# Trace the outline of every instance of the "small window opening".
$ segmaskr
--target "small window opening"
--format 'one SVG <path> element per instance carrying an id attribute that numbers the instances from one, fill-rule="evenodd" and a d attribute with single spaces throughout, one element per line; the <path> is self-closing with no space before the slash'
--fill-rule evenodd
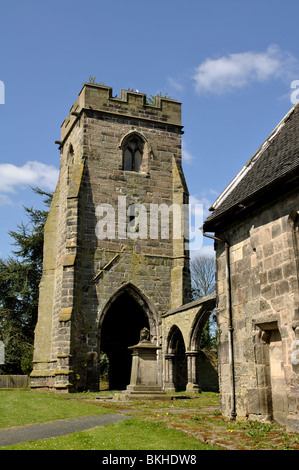
<path id="1" fill-rule="evenodd" d="M 133 206 L 130 206 L 129 209 L 129 213 L 127 221 L 128 221 L 127 232 L 132 234 L 138 232 L 139 232 L 139 225 L 137 222 L 136 218 L 137 216 L 135 210 Z"/>
<path id="2" fill-rule="evenodd" d="M 72 144 L 70 144 L 69 151 L 70 158 L 71 157 L 75 156 L 74 155 L 74 150 Z"/>
<path id="3" fill-rule="evenodd" d="M 142 161 L 143 147 L 141 142 L 135 137 L 131 139 L 130 139 L 128 143 L 126 145 L 123 154 L 123 169 L 126 171 L 132 171 L 139 172 L 141 167 Z"/>
<path id="4" fill-rule="evenodd" d="M 74 150 L 72 145 L 71 143 L 68 150 L 67 173 L 67 185 L 71 184 L 70 183 L 72 167 L 74 162 Z"/>

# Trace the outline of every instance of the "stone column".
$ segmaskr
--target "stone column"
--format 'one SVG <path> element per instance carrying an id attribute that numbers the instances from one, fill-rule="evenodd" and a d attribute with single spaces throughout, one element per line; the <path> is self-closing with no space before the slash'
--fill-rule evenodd
<path id="1" fill-rule="evenodd" d="M 196 393 L 200 391 L 200 389 L 197 378 L 198 374 L 197 373 L 197 365 L 198 351 L 186 351 L 187 363 L 187 367 L 188 381 L 186 389 L 187 392 L 192 393 Z"/>
<path id="2" fill-rule="evenodd" d="M 175 392 L 174 377 L 174 368 L 175 354 L 173 353 L 169 353 L 165 355 L 165 390 L 169 392 Z"/>

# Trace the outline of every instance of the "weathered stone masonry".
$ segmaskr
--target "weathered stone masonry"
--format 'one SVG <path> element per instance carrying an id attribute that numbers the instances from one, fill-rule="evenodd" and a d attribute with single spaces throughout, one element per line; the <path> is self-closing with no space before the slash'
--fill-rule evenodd
<path id="1" fill-rule="evenodd" d="M 230 417 L 233 409 L 237 417 L 258 420 L 275 420 L 286 426 L 289 431 L 299 431 L 299 322 L 298 219 L 299 197 L 298 193 L 299 143 L 298 127 L 299 119 L 299 109 L 297 104 L 285 117 L 257 152 L 243 168 L 232 182 L 213 204 L 211 214 L 204 223 L 204 232 L 214 232 L 214 236 L 222 241 L 216 240 L 216 276 L 219 349 L 218 348 L 221 404 L 223 413 Z M 229 245 L 229 259 L 231 306 L 229 306 L 229 287 L 227 280 L 227 268 L 225 242 Z M 232 331 L 229 327 L 229 307 L 232 315 Z M 231 330 L 233 340 L 231 349 L 229 340 Z"/>
<path id="2" fill-rule="evenodd" d="M 120 196 L 126 196 L 127 204 L 143 204 L 147 207 L 152 203 L 170 205 L 174 203 L 181 205 L 188 202 L 188 192 L 181 168 L 181 106 L 177 101 L 156 97 L 155 105 L 147 105 L 145 94 L 122 90 L 121 98 L 112 97 L 112 88 L 93 84 L 85 84 L 62 126 L 59 145 L 61 151 L 59 180 L 54 195 L 45 229 L 44 266 L 40 287 L 39 314 L 35 334 L 34 369 L 32 373 L 32 387 L 70 391 L 74 390 L 97 389 L 99 372 L 99 354 L 101 350 L 102 328 L 122 339 L 118 324 L 125 328 L 122 335 L 128 335 L 134 325 L 130 323 L 131 310 L 143 311 L 144 321 L 150 328 L 152 342 L 161 345 L 161 314 L 190 300 L 190 282 L 188 256 L 184 246 L 184 239 L 162 239 L 139 239 L 119 238 L 100 240 L 96 235 L 97 218 L 96 209 L 100 204 L 110 204 L 117 209 Z M 133 135 L 143 146 L 142 164 L 139 171 L 124 171 L 123 166 L 123 154 L 126 143 Z M 115 304 L 121 300 L 124 309 L 123 316 L 117 317 L 113 329 L 108 321 Z M 160 358 L 159 363 L 160 383 L 162 380 L 162 362 Z M 116 235 L 122 223 L 116 218 Z M 127 322 L 121 323 L 127 315 Z"/>
<path id="3" fill-rule="evenodd" d="M 285 423 L 288 413 L 287 397 L 290 393 L 294 372 L 290 361 L 292 350 L 292 343 L 295 339 L 294 330 L 298 325 L 298 293 L 297 289 L 298 279 L 289 215 L 299 201 L 298 195 L 294 194 L 288 201 L 279 201 L 275 204 L 265 206 L 263 212 L 256 211 L 250 220 L 231 225 L 229 231 L 217 233 L 217 236 L 230 240 L 230 266 L 231 272 L 234 342 L 237 415 L 257 419 L 273 418 Z M 219 359 L 222 404 L 225 414 L 229 414 L 231 403 L 231 395 L 228 364 L 227 297 L 224 249 L 217 241 L 217 289 L 220 344 Z M 272 363 L 272 379 L 270 374 L 271 360 L 269 355 L 274 346 L 280 349 L 280 358 Z M 281 336 L 273 336 L 275 331 Z"/>

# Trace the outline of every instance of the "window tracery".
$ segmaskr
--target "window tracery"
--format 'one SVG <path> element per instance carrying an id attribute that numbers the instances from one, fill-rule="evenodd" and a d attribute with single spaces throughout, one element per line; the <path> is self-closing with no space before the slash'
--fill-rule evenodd
<path id="1" fill-rule="evenodd" d="M 142 163 L 143 151 L 143 144 L 141 140 L 134 134 L 126 143 L 124 147 L 123 154 L 123 170 L 127 171 L 131 171 L 140 172 L 141 167 Z"/>

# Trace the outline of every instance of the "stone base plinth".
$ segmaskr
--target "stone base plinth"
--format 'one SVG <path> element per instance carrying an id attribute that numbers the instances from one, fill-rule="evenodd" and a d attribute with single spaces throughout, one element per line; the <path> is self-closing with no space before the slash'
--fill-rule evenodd
<path id="1" fill-rule="evenodd" d="M 186 392 L 189 393 L 193 394 L 197 394 L 201 393 L 201 390 L 199 385 L 198 384 L 188 383 L 186 387 Z"/>
<path id="2" fill-rule="evenodd" d="M 143 340 L 136 345 L 129 348 L 132 349 L 132 366 L 130 383 L 125 390 L 121 394 L 117 395 L 116 399 L 125 400 L 133 399 L 134 400 L 140 399 L 145 400 L 151 400 L 170 399 L 170 398 L 158 383 L 157 364 L 157 351 L 159 347 L 154 345 L 148 340 Z"/>
<path id="3" fill-rule="evenodd" d="M 165 391 L 160 387 L 154 387 L 131 386 L 129 385 L 126 390 L 125 390 L 120 394 L 115 395 L 114 399 L 119 400 L 170 400 L 171 396 L 167 395 Z"/>

